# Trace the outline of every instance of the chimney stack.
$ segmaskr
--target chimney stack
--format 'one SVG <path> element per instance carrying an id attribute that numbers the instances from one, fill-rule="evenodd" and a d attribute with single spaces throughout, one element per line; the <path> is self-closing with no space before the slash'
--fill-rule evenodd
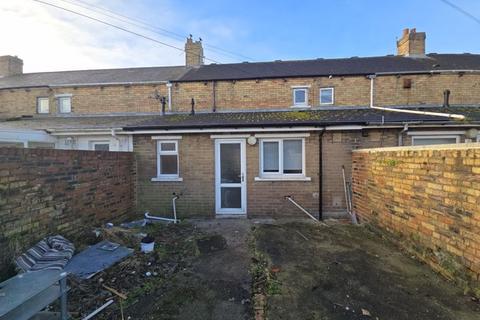
<path id="1" fill-rule="evenodd" d="M 5 55 L 7 56 L 0 56 L 0 78 L 15 75 L 22 74 L 23 72 L 23 60 L 15 56 Z"/>
<path id="2" fill-rule="evenodd" d="M 426 32 L 416 32 L 415 28 L 411 29 L 405 28 L 403 32 L 401 39 L 397 41 L 397 55 L 402 56 L 425 56 L 425 46 Z"/>
<path id="3" fill-rule="evenodd" d="M 191 34 L 190 36 L 185 43 L 186 65 L 187 66 L 196 66 L 203 65 L 204 63 L 204 55 L 203 51 L 202 40 L 200 39 L 197 41 L 193 41 Z"/>

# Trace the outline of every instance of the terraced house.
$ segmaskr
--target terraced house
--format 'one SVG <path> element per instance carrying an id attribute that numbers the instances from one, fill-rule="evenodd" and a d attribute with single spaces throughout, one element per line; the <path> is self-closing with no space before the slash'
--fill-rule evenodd
<path id="1" fill-rule="evenodd" d="M 477 129 L 480 125 L 480 54 L 425 54 L 426 33 L 405 29 L 397 44 L 397 55 L 374 57 L 203 65 L 202 42 L 186 39 L 186 66 L 31 73 L 22 73 L 22 59 L 10 56 L 0 57 L 0 146 L 75 149 L 110 151 L 134 151 L 137 159 L 137 199 L 139 212 L 149 211 L 160 214 L 170 212 L 172 194 L 180 195 L 178 214 L 186 216 L 274 216 L 297 215 L 299 209 L 285 200 L 288 195 L 312 214 L 323 216 L 344 211 L 346 206 L 342 176 L 342 165 L 349 176 L 352 149 L 369 147 L 472 142 L 480 141 Z"/>

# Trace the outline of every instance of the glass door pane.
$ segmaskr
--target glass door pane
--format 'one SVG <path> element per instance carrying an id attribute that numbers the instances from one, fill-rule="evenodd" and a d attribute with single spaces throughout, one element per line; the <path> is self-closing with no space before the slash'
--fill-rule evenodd
<path id="1" fill-rule="evenodd" d="M 235 209 L 227 211 L 229 212 L 237 211 L 242 209 L 242 190 L 243 186 L 242 175 L 242 147 L 241 143 L 226 142 L 224 143 L 220 143 L 219 148 L 219 165 L 220 172 L 219 199 L 220 209 Z"/>
<path id="2" fill-rule="evenodd" d="M 240 156 L 241 150 L 241 145 L 238 143 L 222 143 L 220 146 L 220 156 L 221 178 L 221 183 L 241 183 L 241 160 Z"/>

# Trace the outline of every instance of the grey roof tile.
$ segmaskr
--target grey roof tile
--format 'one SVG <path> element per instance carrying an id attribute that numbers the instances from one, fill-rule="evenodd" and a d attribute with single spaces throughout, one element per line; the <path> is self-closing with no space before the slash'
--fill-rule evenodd
<path id="1" fill-rule="evenodd" d="M 424 57 L 383 56 L 377 57 L 357 57 L 337 59 L 325 59 L 247 63 L 225 64 L 212 64 L 190 69 L 179 81 L 196 81 L 219 80 L 250 79 L 314 76 L 368 75 L 385 72 L 429 72 L 433 70 L 480 70 L 480 55 L 472 54 L 430 54 Z"/>
<path id="2" fill-rule="evenodd" d="M 83 85 L 104 84 L 127 83 L 159 82 L 164 81 L 170 81 L 175 80 L 182 76 L 189 68 L 181 66 L 173 66 L 171 67 L 157 67 L 135 68 L 111 69 L 86 70 L 72 71 L 47 72 L 39 73 L 30 73 L 0 78 L 0 89 L 11 88 L 50 86 Z"/>
<path id="3" fill-rule="evenodd" d="M 364 108 L 343 108 L 341 109 L 290 111 L 235 112 L 199 113 L 194 115 L 186 114 L 175 114 L 163 116 L 153 116 L 148 120 L 124 127 L 124 130 L 185 129 L 195 128 L 199 129 L 212 128 L 266 127 L 291 126 L 311 126 L 368 124 L 397 123 L 420 121 L 434 123 L 454 122 L 444 117 L 393 112 Z M 408 108 L 410 109 L 446 113 L 462 114 L 466 116 L 466 122 L 480 122 L 480 107 L 471 107 L 450 107 Z"/>

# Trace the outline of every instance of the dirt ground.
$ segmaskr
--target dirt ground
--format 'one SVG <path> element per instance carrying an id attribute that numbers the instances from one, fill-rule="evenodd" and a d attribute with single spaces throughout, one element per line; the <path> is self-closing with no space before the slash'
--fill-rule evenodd
<path id="1" fill-rule="evenodd" d="M 249 272 L 250 259 L 247 242 L 250 228 L 249 219 L 236 220 L 212 220 L 168 225 L 158 224 L 144 228 L 126 230 L 117 228 L 102 231 L 104 238 L 137 249 L 134 255 L 88 280 L 76 281 L 72 278 L 69 283 L 72 289 L 69 295 L 69 310 L 76 319 L 84 317 L 113 297 L 115 302 L 94 319 L 123 319 L 143 319 L 180 319 L 222 319 L 243 320 L 252 318 L 250 298 L 251 278 Z M 155 239 L 155 251 L 149 255 L 138 251 L 139 241 L 138 233 L 146 233 Z M 127 296 L 126 300 L 121 299 L 103 286 L 105 285 Z"/>
<path id="2" fill-rule="evenodd" d="M 385 319 L 389 320 L 412 319 L 480 319 L 480 305 L 478 301 L 463 295 L 460 289 L 447 282 L 424 265 L 412 258 L 405 255 L 394 245 L 363 227 L 340 224 L 331 225 L 327 227 L 306 223 L 287 223 L 265 224 L 256 225 L 253 231 L 256 257 L 263 257 L 268 263 L 270 277 L 265 288 L 267 298 L 266 314 L 268 319 Z"/>
<path id="3" fill-rule="evenodd" d="M 368 319 L 391 320 L 410 319 L 467 320 L 480 319 L 480 302 L 462 294 L 461 290 L 437 275 L 426 266 L 401 252 L 398 247 L 364 227 L 335 223 L 323 226 L 305 221 L 255 221 L 244 219 L 216 219 L 166 225 L 160 224 L 134 229 L 115 228 L 102 231 L 101 237 L 136 249 L 133 256 L 85 281 L 70 280 L 69 309 L 75 319 L 81 319 L 113 297 L 115 302 L 98 315 L 94 319 L 217 320 L 245 320 L 254 318 L 260 302 L 268 320 L 286 319 L 313 320 Z M 141 233 L 146 233 L 155 239 L 155 251 L 149 255 L 138 251 Z M 127 296 L 123 300 L 107 289 L 104 285 Z M 94 243 L 100 239 L 90 239 Z"/>

